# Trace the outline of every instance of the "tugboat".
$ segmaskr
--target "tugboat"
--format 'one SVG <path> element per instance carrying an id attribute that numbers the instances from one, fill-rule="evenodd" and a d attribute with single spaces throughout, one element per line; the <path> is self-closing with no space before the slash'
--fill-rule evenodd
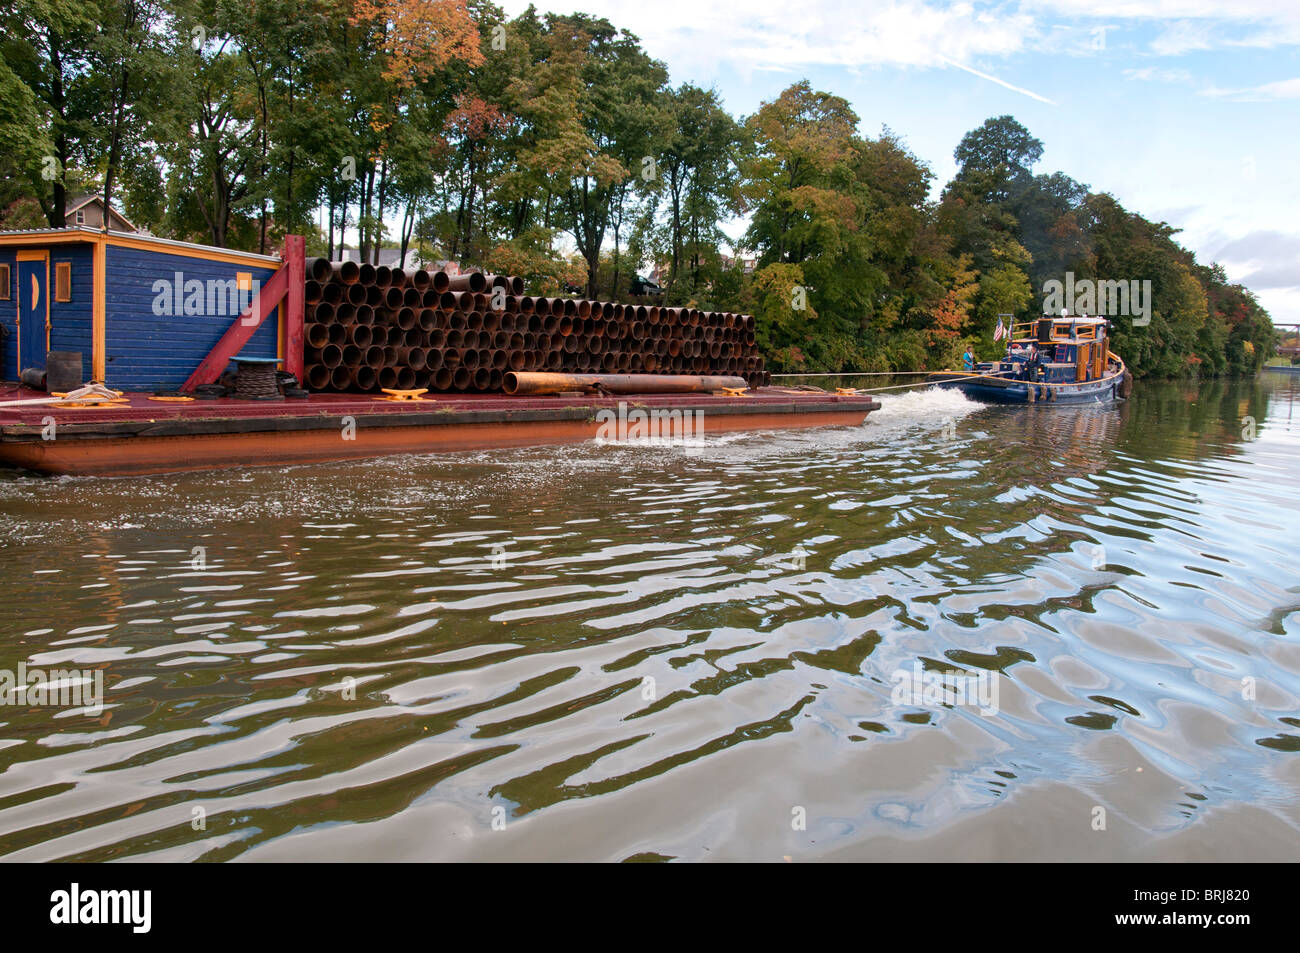
<path id="1" fill-rule="evenodd" d="M 1122 359 L 1108 349 L 1108 322 L 1104 317 L 1050 316 L 1014 326 L 1008 338 L 1006 354 L 1001 360 L 975 364 L 966 371 L 944 371 L 929 375 L 927 382 L 942 387 L 955 387 L 974 400 L 1001 403 L 1098 403 L 1128 397 L 1132 379 Z"/>

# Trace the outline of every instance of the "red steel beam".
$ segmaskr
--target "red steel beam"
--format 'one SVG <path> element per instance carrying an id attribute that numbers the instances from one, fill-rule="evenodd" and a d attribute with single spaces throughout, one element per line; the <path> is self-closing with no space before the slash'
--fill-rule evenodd
<path id="1" fill-rule="evenodd" d="M 298 386 L 302 386 L 304 370 L 304 323 L 305 301 L 305 241 L 302 235 L 286 235 L 283 254 L 283 262 L 288 271 L 288 289 L 285 297 L 286 345 L 284 369 L 298 380 Z"/>
<path id="2" fill-rule="evenodd" d="M 247 309 L 238 317 L 180 389 L 186 392 L 192 391 L 199 385 L 214 383 L 229 363 L 239 352 L 284 297 L 289 284 L 290 269 L 282 266 L 266 284 L 262 286 Z M 299 295 L 303 294 L 304 289 L 300 284 Z"/>

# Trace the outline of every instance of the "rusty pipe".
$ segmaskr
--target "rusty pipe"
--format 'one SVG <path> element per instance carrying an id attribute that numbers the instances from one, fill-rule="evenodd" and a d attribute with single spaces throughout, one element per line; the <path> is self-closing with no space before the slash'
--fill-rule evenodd
<path id="1" fill-rule="evenodd" d="M 440 391 L 446 391 L 452 388 L 453 382 L 454 372 L 450 369 L 444 366 L 437 369 L 433 377 L 433 388 Z"/>
<path id="2" fill-rule="evenodd" d="M 358 281 L 360 276 L 360 268 L 358 263 L 350 261 L 343 261 L 332 265 L 333 276 L 345 284 L 352 284 Z"/>
<path id="3" fill-rule="evenodd" d="M 359 265 L 359 279 L 360 283 L 368 285 L 373 285 L 376 280 L 376 270 L 374 265 L 367 262 Z"/>
<path id="4" fill-rule="evenodd" d="M 310 279 L 322 284 L 331 279 L 333 271 L 332 264 L 328 259 L 320 257 L 311 257 L 306 260 L 305 265 L 306 274 Z"/>
<path id="5" fill-rule="evenodd" d="M 476 293 L 481 292 L 487 287 L 487 282 L 482 272 L 477 271 L 470 272 L 448 277 L 448 289 L 454 292 L 469 292 Z"/>
<path id="6" fill-rule="evenodd" d="M 503 384 L 506 393 L 514 395 L 542 395 L 578 391 L 602 390 L 615 394 L 699 393 L 710 393 L 727 388 L 740 388 L 746 386 L 743 379 L 732 376 L 706 375 L 602 374 L 549 374 L 509 371 L 504 376 Z"/>
<path id="7" fill-rule="evenodd" d="M 329 329 L 326 325 L 318 323 L 308 323 L 305 327 L 305 337 L 307 345 L 312 348 L 319 350 L 330 343 L 329 336 Z"/>
<path id="8" fill-rule="evenodd" d="M 308 388 L 317 391 L 322 390 L 329 386 L 330 380 L 330 369 L 320 364 L 308 364 L 305 370 L 305 381 Z"/>
<path id="9" fill-rule="evenodd" d="M 331 371 L 342 363 L 343 357 L 342 346 L 332 343 L 316 351 L 308 351 L 308 358 L 310 362 L 321 364 Z"/>
<path id="10" fill-rule="evenodd" d="M 340 365 L 332 369 L 330 379 L 330 383 L 333 388 L 340 391 L 346 391 L 353 385 L 355 377 L 355 372 L 353 367 L 345 365 Z"/>
<path id="11" fill-rule="evenodd" d="M 354 381 L 356 388 L 363 391 L 367 391 L 375 389 L 377 382 L 377 371 L 373 368 L 366 365 L 357 367 L 354 373 Z"/>

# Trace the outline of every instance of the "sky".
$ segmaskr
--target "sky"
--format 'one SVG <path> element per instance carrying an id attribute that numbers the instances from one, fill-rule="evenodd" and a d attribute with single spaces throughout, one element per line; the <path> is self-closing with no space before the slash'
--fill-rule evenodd
<path id="1" fill-rule="evenodd" d="M 1010 113 L 1045 144 L 1037 172 L 1062 171 L 1098 192 L 1109 192 L 1131 210 L 1181 230 L 1176 239 L 1204 262 L 1221 262 L 1229 277 L 1254 291 L 1275 322 L 1300 322 L 1300 29 L 1300 0 L 1016 0 L 977 2 L 934 0 L 635 0 L 537 0 L 542 12 L 593 14 L 638 36 L 648 53 L 667 64 L 673 86 L 687 81 L 717 90 L 732 115 L 747 116 L 800 78 L 848 100 L 861 120 L 860 132 L 874 136 L 886 125 L 936 174 L 935 195 L 957 170 L 951 154 L 963 135 L 990 117 Z M 508 0 L 502 5 L 512 17 L 527 8 L 527 1 Z"/>

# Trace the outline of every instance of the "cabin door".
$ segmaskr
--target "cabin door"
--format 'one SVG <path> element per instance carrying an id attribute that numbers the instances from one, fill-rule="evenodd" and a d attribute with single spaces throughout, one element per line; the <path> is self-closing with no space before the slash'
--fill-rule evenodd
<path id="1" fill-rule="evenodd" d="M 48 270 L 48 252 L 18 252 L 17 268 L 18 326 L 18 370 L 33 368 L 45 369 L 49 329 Z"/>
<path id="2" fill-rule="evenodd" d="M 1092 344 L 1079 344 L 1076 365 L 1076 381 L 1082 381 L 1086 380 L 1091 356 Z"/>

